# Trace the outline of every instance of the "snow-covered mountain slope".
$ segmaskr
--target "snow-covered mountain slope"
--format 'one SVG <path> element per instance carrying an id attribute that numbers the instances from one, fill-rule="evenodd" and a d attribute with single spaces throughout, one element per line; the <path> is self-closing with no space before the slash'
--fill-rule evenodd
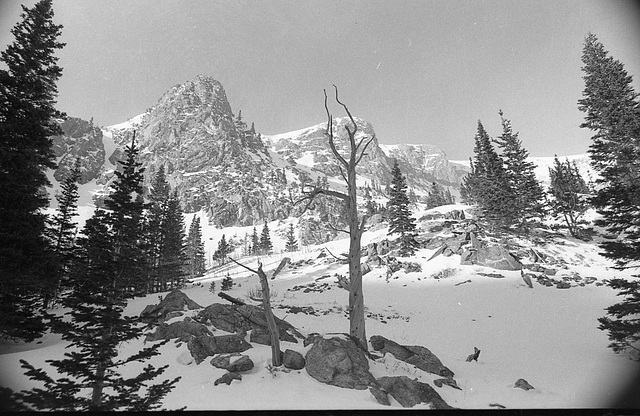
<path id="1" fill-rule="evenodd" d="M 401 270 L 388 276 L 386 267 L 375 267 L 363 277 L 367 335 L 380 335 L 404 345 L 420 345 L 428 348 L 452 371 L 460 389 L 433 386 L 436 375 L 427 373 L 388 354 L 381 359 L 369 360 L 370 370 L 375 377 L 390 375 L 405 376 L 431 385 L 451 407 L 463 409 L 495 409 L 496 403 L 509 409 L 606 408 L 615 406 L 618 393 L 631 382 L 639 369 L 638 363 L 608 350 L 606 333 L 597 329 L 597 318 L 604 315 L 604 308 L 618 301 L 615 291 L 601 284 L 604 278 L 629 276 L 631 272 L 614 271 L 611 262 L 600 256 L 595 245 L 559 235 L 554 235 L 529 242 L 518 237 L 511 238 L 509 245 L 526 251 L 530 246 L 548 258 L 545 267 L 556 269 L 555 279 L 569 282 L 570 288 L 545 287 L 534 280 L 532 289 L 527 286 L 517 271 L 498 271 L 480 266 L 462 266 L 458 255 L 432 257 L 437 249 L 421 249 L 414 256 L 398 260 L 419 264 L 423 271 L 407 273 Z M 255 363 L 255 367 L 230 385 L 212 385 L 225 372 L 210 365 L 208 359 L 196 366 L 185 343 L 171 342 L 161 348 L 161 354 L 149 362 L 156 366 L 170 366 L 160 379 L 183 377 L 162 403 L 170 410 L 185 406 L 190 410 L 324 410 L 347 409 L 400 410 L 400 404 L 391 398 L 391 408 L 379 405 L 368 390 L 352 390 L 325 385 L 310 377 L 305 370 L 288 372 L 267 369 L 271 359 L 271 347 L 252 343 L 253 347 L 245 352 Z M 328 256 L 320 257 L 323 247 L 337 255 L 348 250 L 348 239 L 344 238 L 321 245 L 306 246 L 295 252 L 285 254 L 283 234 L 291 220 L 269 222 L 276 254 L 259 258 L 247 257 L 240 260 L 253 268 L 259 259 L 268 273 L 287 255 L 294 264 L 270 281 L 274 314 L 292 324 L 305 335 L 312 333 L 329 334 L 348 332 L 347 306 L 349 293 L 337 286 L 335 274 L 347 275 L 347 266 Z M 67 344 L 55 335 L 47 335 L 40 343 L 24 344 L 0 343 L 0 384 L 17 389 L 26 389 L 36 385 L 25 376 L 18 360 L 23 359 L 54 374 L 45 360 L 62 358 Z M 248 293 L 260 284 L 256 276 L 239 267 L 212 268 L 183 292 L 202 306 L 225 302 L 217 296 L 221 281 L 228 272 L 235 285 L 227 294 L 253 304 Z M 209 256 L 214 243 L 226 232 L 227 237 L 251 232 L 251 227 L 217 228 L 203 221 L 203 236 Z M 444 221 L 435 219 L 419 221 L 420 238 L 448 237 L 451 231 L 428 231 Z M 147 305 L 158 303 L 158 293 L 130 301 L 126 312 L 137 316 Z M 389 238 L 384 227 L 364 234 L 363 245 Z M 300 343 L 281 342 L 281 348 L 305 353 L 312 347 Z M 127 356 L 143 347 L 143 340 L 120 346 Z M 457 205 L 421 212 L 422 216 L 467 208 Z M 513 386 L 521 377 L 536 388 L 527 392 Z M 465 362 L 475 346 L 482 351 L 477 362 Z M 121 371 L 131 376 L 142 367 L 128 364 Z M 198 312 L 191 311 L 168 322 L 179 321 Z M 210 282 L 216 282 L 216 295 L 209 291 Z M 414 410 L 426 410 L 428 405 L 417 405 Z M 214 335 L 224 335 L 224 331 L 216 330 Z M 578 284 L 594 278 L 591 284 Z M 523 263 L 532 264 L 525 256 Z M 293 307 L 307 312 L 294 312 Z"/>

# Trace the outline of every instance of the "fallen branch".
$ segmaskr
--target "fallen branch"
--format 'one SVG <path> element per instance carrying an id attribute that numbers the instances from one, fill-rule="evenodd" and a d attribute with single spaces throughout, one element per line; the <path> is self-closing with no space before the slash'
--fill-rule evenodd
<path id="1" fill-rule="evenodd" d="M 243 301 L 235 298 L 223 292 L 219 292 L 218 295 L 220 297 L 232 303 L 239 305 L 245 305 L 247 304 Z"/>
<path id="2" fill-rule="evenodd" d="M 466 283 L 470 283 L 473 281 L 469 280 L 465 280 L 467 281 L 460 282 L 454 285 L 454 286 L 458 286 Z"/>

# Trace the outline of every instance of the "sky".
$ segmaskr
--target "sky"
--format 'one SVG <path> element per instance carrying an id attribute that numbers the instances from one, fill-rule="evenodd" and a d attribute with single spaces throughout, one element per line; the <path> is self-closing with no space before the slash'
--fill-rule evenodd
<path id="1" fill-rule="evenodd" d="M 234 113 L 241 109 L 244 121 L 254 122 L 258 132 L 268 135 L 300 129 L 326 121 L 323 91 L 337 84 L 341 99 L 354 115 L 372 123 L 381 144 L 431 144 L 442 148 L 450 159 L 465 160 L 472 156 L 478 119 L 494 138 L 502 133 L 498 112 L 501 108 L 531 156 L 573 155 L 587 152 L 592 133 L 579 127 L 584 115 L 576 107 L 584 89 L 581 56 L 586 33 L 595 33 L 613 57 L 621 61 L 634 80 L 634 88 L 640 92 L 640 5 L 627 0 L 399 0 L 221 0 L 54 0 L 55 23 L 63 25 L 61 40 L 67 45 L 56 54 L 64 72 L 58 83 L 58 109 L 103 126 L 120 123 L 149 109 L 170 88 L 204 73 L 222 82 Z M 0 0 L 0 49 L 14 41 L 10 30 L 20 19 L 20 3 L 30 7 L 35 1 Z M 334 102 L 329 105 L 334 117 L 346 115 Z"/>

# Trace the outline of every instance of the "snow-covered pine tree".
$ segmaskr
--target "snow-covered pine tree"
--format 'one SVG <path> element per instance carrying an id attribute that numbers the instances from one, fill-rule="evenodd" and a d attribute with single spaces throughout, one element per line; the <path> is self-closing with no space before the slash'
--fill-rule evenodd
<path id="1" fill-rule="evenodd" d="M 141 223 L 144 205 L 142 201 L 142 169 L 137 161 L 138 151 L 134 136 L 131 145 L 125 148 L 125 162 L 120 162 L 122 170 L 116 171 L 116 178 L 105 204 L 112 211 L 106 212 L 98 209 L 87 222 L 80 238 L 78 254 L 72 265 L 72 292 L 63 299 L 63 306 L 71 310 L 65 314 L 71 319 L 48 314 L 53 332 L 62 334 L 62 338 L 70 343 L 71 350 L 65 354 L 65 359 L 46 361 L 67 377 L 55 380 L 41 369 L 36 369 L 25 361 L 21 361 L 30 378 L 44 383 L 45 389 L 38 388 L 14 394 L 14 398 L 39 410 L 100 411 L 128 410 L 137 411 L 158 409 L 162 399 L 180 379 L 166 380 L 156 385 L 149 385 L 150 381 L 163 373 L 167 366 L 157 368 L 149 364 L 136 376 L 126 379 L 118 372 L 121 367 L 132 362 L 143 362 L 158 354 L 158 349 L 167 341 L 145 348 L 130 357 L 120 357 L 119 346 L 142 336 L 144 330 L 137 317 L 123 315 L 127 301 L 139 293 L 142 285 L 140 274 L 142 255 Z"/>
<path id="2" fill-rule="evenodd" d="M 266 255 L 271 254 L 273 250 L 273 245 L 271 241 L 269 228 L 267 223 L 265 220 L 264 226 L 261 232 L 259 245 L 261 254 Z"/>
<path id="3" fill-rule="evenodd" d="M 395 159 L 393 167 L 391 171 L 392 177 L 390 191 L 390 199 L 387 205 L 389 220 L 389 229 L 388 234 L 400 233 L 400 255 L 407 256 L 414 254 L 418 246 L 415 229 L 416 229 L 415 221 L 411 215 L 409 208 L 409 199 L 406 192 L 406 181 L 399 167 L 397 159 Z"/>
<path id="4" fill-rule="evenodd" d="M 522 230 L 526 230 L 528 221 L 535 217 L 543 216 L 543 208 L 542 201 L 544 193 L 542 188 L 535 176 L 535 164 L 526 160 L 529 155 L 527 150 L 523 148 L 517 132 L 513 132 L 510 121 L 504 117 L 502 110 L 499 110 L 503 129 L 503 133 L 494 140 L 500 149 L 507 183 L 510 192 L 506 195 L 512 199 L 504 202 L 507 215 L 506 225 L 517 224 Z"/>
<path id="5" fill-rule="evenodd" d="M 46 216 L 41 210 L 49 205 L 48 197 L 41 190 L 50 184 L 45 173 L 47 169 L 56 167 L 55 156 L 52 147 L 52 136 L 63 134 L 56 120 L 65 116 L 54 108 L 58 92 L 56 83 L 63 72 L 54 53 L 66 44 L 58 41 L 62 26 L 53 23 L 54 14 L 51 0 L 40 0 L 30 8 L 23 7 L 22 19 L 11 31 L 15 39 L 0 55 L 1 66 L 0 71 L 0 171 L 0 249 L 0 337 L 30 341 L 40 336 L 45 329 L 37 310 L 41 307 L 40 288 L 52 284 L 48 279 L 56 263 L 49 242 L 46 238 Z"/>
<path id="6" fill-rule="evenodd" d="M 632 76 L 627 73 L 622 63 L 610 56 L 596 36 L 590 33 L 585 40 L 582 58 L 585 87 L 582 98 L 578 101 L 579 109 L 585 113 L 585 122 L 580 126 L 594 131 L 589 152 L 592 165 L 600 176 L 596 181 L 596 192 L 591 201 L 602 217 L 596 223 L 619 237 L 600 243 L 604 256 L 614 260 L 618 269 L 639 267 L 640 261 L 640 104 L 632 83 Z M 599 318 L 600 329 L 608 331 L 610 346 L 616 353 L 631 349 L 639 350 L 637 343 L 640 339 L 640 281 L 615 278 L 608 281 L 608 285 L 625 297 L 622 301 L 607 308 L 608 316 Z"/>
<path id="7" fill-rule="evenodd" d="M 555 216 L 563 218 L 571 235 L 576 238 L 582 238 L 582 233 L 579 226 L 581 218 L 589 207 L 588 201 L 589 191 L 588 186 L 580 174 L 576 165 L 569 162 L 568 158 L 564 163 L 559 161 L 556 154 L 554 161 L 554 166 L 549 168 L 550 178 L 550 184 L 549 191 L 551 202 L 550 207 L 552 212 Z"/>
<path id="8" fill-rule="evenodd" d="M 56 212 L 49 224 L 49 232 L 54 252 L 58 258 L 59 266 L 59 274 L 56 281 L 47 289 L 44 290 L 45 298 L 43 303 L 45 307 L 49 306 L 50 302 L 54 302 L 59 295 L 60 289 L 65 285 L 69 278 L 68 273 L 69 264 L 73 258 L 75 249 L 75 241 L 77 226 L 71 219 L 77 215 L 77 203 L 79 198 L 78 189 L 78 182 L 81 176 L 81 171 L 80 160 L 76 159 L 73 168 L 64 179 L 61 185 L 61 193 L 56 198 L 58 205 Z"/>
<path id="9" fill-rule="evenodd" d="M 295 231 L 293 225 L 294 224 L 290 224 L 287 230 L 285 237 L 286 243 L 285 248 L 287 252 L 291 252 L 299 250 L 298 249 L 298 243 L 295 235 Z"/>

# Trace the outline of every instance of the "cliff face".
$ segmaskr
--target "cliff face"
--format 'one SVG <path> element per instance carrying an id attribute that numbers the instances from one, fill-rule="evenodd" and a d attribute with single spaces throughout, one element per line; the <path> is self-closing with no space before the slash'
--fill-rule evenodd
<path id="1" fill-rule="evenodd" d="M 88 122 L 78 118 L 68 117 L 61 125 L 63 135 L 53 137 L 53 149 L 55 154 L 58 159 L 58 167 L 54 172 L 54 177 L 58 182 L 62 182 L 72 168 L 75 163 L 76 159 L 80 159 L 81 169 L 82 174 L 80 180 L 80 184 L 85 184 L 97 177 L 103 165 L 105 154 L 105 149 L 103 143 L 103 134 L 100 128 L 94 126 L 92 122 Z"/>

